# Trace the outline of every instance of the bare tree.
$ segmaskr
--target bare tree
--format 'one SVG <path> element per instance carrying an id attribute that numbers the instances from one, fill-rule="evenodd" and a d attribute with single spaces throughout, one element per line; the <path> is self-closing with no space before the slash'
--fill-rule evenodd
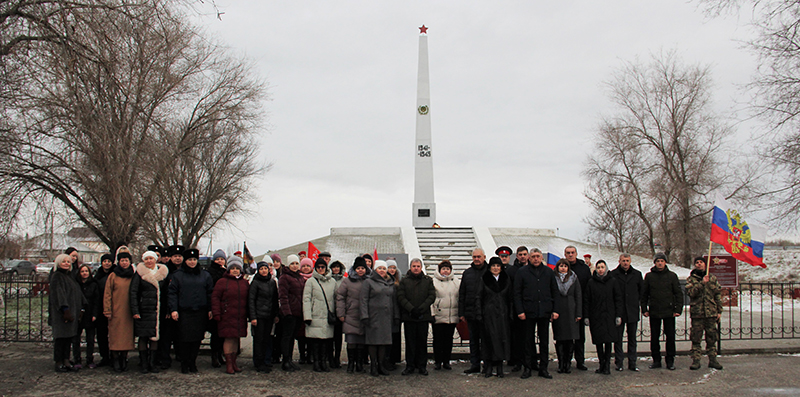
<path id="1" fill-rule="evenodd" d="M 247 138 L 258 132 L 265 86 L 262 82 L 251 79 L 245 62 L 228 57 L 220 46 L 212 44 L 188 23 L 179 9 L 159 0 L 136 0 L 125 14 L 108 7 L 71 9 L 53 22 L 62 24 L 55 30 L 67 32 L 71 43 L 44 41 L 30 42 L 25 52 L 14 51 L 1 59 L 11 67 L 20 90 L 6 97 L 9 133 L 2 137 L 6 157 L 0 160 L 0 184 L 4 191 L 18 192 L 0 204 L 12 212 L 28 194 L 54 197 L 112 249 L 121 243 L 129 243 L 142 233 L 151 211 L 159 204 L 160 194 L 185 155 L 196 148 L 239 137 Z"/>
<path id="2" fill-rule="evenodd" d="M 249 132 L 245 130 L 231 135 L 228 139 L 217 142 L 200 145 L 185 153 L 178 159 L 176 171 L 168 175 L 166 183 L 169 187 L 160 191 L 156 206 L 152 212 L 145 228 L 147 237 L 163 245 L 180 244 L 187 246 L 196 246 L 199 240 L 216 227 L 232 221 L 232 217 L 245 211 L 246 205 L 253 199 L 252 188 L 256 178 L 269 169 L 269 166 L 259 165 L 254 160 L 257 156 L 257 147 L 249 136 Z"/>
<path id="3" fill-rule="evenodd" d="M 621 245 L 633 246 L 637 240 L 645 242 L 647 251 L 654 252 L 657 241 L 668 256 L 675 250 L 680 254 L 679 263 L 689 266 L 693 254 L 701 250 L 709 230 L 711 201 L 707 198 L 712 191 L 735 185 L 737 181 L 727 172 L 721 157 L 722 144 L 732 131 L 710 109 L 710 76 L 707 67 L 682 64 L 673 52 L 652 58 L 648 64 L 628 63 L 616 73 L 609 83 L 610 97 L 619 110 L 601 123 L 596 139 L 599 148 L 589 161 L 584 172 L 588 179 L 606 180 L 615 191 L 588 191 L 587 196 L 597 212 L 616 212 L 620 218 L 626 213 L 636 214 L 639 226 L 630 226 L 644 235 L 628 236 L 630 242 Z M 626 200 L 597 201 L 599 195 L 626 195 Z M 617 231 L 615 239 L 626 235 Z M 598 226 L 590 223 L 592 229 L 599 231 Z"/>
<path id="4" fill-rule="evenodd" d="M 757 196 L 762 208 L 772 209 L 774 225 L 787 229 L 797 229 L 800 225 L 800 105 L 800 22 L 800 2 L 793 0 L 698 0 L 708 13 L 713 16 L 730 13 L 738 14 L 745 8 L 749 8 L 749 22 L 755 33 L 755 38 L 745 43 L 758 56 L 759 64 L 754 78 L 749 87 L 754 95 L 753 109 L 757 115 L 768 122 L 771 128 L 762 138 L 759 150 L 764 157 L 771 160 L 772 170 L 768 189 L 762 189 Z"/>

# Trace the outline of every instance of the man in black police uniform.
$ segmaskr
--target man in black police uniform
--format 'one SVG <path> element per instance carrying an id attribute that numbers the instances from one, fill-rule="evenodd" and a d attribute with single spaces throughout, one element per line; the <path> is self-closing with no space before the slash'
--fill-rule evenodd
<path id="1" fill-rule="evenodd" d="M 165 370 L 171 367 L 172 360 L 170 354 L 170 349 L 174 345 L 176 360 L 180 359 L 177 321 L 173 320 L 170 315 L 171 312 L 168 307 L 168 287 L 173 274 L 179 269 L 183 262 L 183 253 L 185 249 L 182 245 L 173 245 L 167 248 L 165 256 L 171 259 L 166 263 L 169 273 L 163 284 L 163 287 L 160 293 L 161 299 L 161 308 L 160 312 L 163 318 L 159 322 L 159 340 L 158 347 L 161 369 Z"/>
<path id="2" fill-rule="evenodd" d="M 510 326 L 511 336 L 510 342 L 511 346 L 511 354 L 508 365 L 513 367 L 511 372 L 518 372 L 522 367 L 523 351 L 524 347 L 522 342 L 524 337 L 524 323 L 519 319 L 515 317 L 512 321 Z M 501 260 L 505 268 L 507 274 L 512 283 L 519 269 L 523 266 L 527 265 L 527 248 L 523 246 L 518 249 L 517 257 L 512 265 L 509 263 L 512 252 L 511 248 L 507 246 L 501 246 L 494 252 Z M 519 261 L 519 254 L 520 248 L 524 250 L 524 256 L 523 261 Z"/>

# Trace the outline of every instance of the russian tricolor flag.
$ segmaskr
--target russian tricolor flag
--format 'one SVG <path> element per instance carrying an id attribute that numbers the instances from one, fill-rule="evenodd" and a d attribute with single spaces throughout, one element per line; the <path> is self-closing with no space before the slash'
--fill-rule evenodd
<path id="1" fill-rule="evenodd" d="M 556 252 L 552 246 L 548 245 L 548 250 L 546 263 L 550 268 L 555 270 L 556 263 L 562 258 L 553 253 Z"/>
<path id="2" fill-rule="evenodd" d="M 724 198 L 718 195 L 713 210 L 710 240 L 723 246 L 725 250 L 737 259 L 766 269 L 763 259 L 764 242 L 766 237 L 766 229 L 757 225 L 748 224 L 737 210 L 732 208 Z"/>

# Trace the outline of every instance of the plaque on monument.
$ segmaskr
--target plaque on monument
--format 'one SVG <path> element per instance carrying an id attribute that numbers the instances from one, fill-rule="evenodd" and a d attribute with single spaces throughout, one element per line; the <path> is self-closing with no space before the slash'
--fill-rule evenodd
<path id="1" fill-rule="evenodd" d="M 738 278 L 737 261 L 733 256 L 727 255 L 712 255 L 710 263 L 709 272 L 715 275 L 722 288 L 738 288 Z M 708 263 L 708 256 L 703 256 L 704 260 Z"/>
<path id="2" fill-rule="evenodd" d="M 430 209 L 419 209 L 418 212 L 418 217 L 430 217 Z"/>

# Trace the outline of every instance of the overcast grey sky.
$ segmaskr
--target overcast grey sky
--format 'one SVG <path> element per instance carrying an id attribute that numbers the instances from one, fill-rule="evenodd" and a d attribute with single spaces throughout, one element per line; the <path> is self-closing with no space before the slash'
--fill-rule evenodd
<path id="1" fill-rule="evenodd" d="M 559 228 L 561 237 L 584 239 L 587 230 L 582 220 L 590 211 L 582 195 L 584 184 L 580 174 L 585 156 L 593 150 L 590 140 L 601 115 L 612 111 L 603 84 L 624 61 L 645 60 L 653 53 L 675 49 L 686 63 L 710 64 L 716 88 L 714 102 L 719 112 L 730 112 L 744 96 L 739 89 L 755 71 L 755 58 L 735 40 L 746 39 L 751 32 L 735 17 L 708 19 L 695 4 L 677 0 L 581 1 L 302 1 L 218 0 L 223 20 L 207 17 L 201 20 L 211 34 L 256 64 L 255 71 L 270 83 L 271 101 L 267 103 L 269 130 L 263 134 L 261 160 L 274 163 L 274 167 L 252 191 L 258 197 L 252 215 L 238 221 L 235 229 L 216 232 L 213 247 L 231 249 L 246 241 L 254 255 L 327 235 L 331 227 L 410 226 L 413 184 L 416 85 L 419 26 L 428 26 L 433 156 L 438 222 L 443 226 L 469 226 Z"/>

